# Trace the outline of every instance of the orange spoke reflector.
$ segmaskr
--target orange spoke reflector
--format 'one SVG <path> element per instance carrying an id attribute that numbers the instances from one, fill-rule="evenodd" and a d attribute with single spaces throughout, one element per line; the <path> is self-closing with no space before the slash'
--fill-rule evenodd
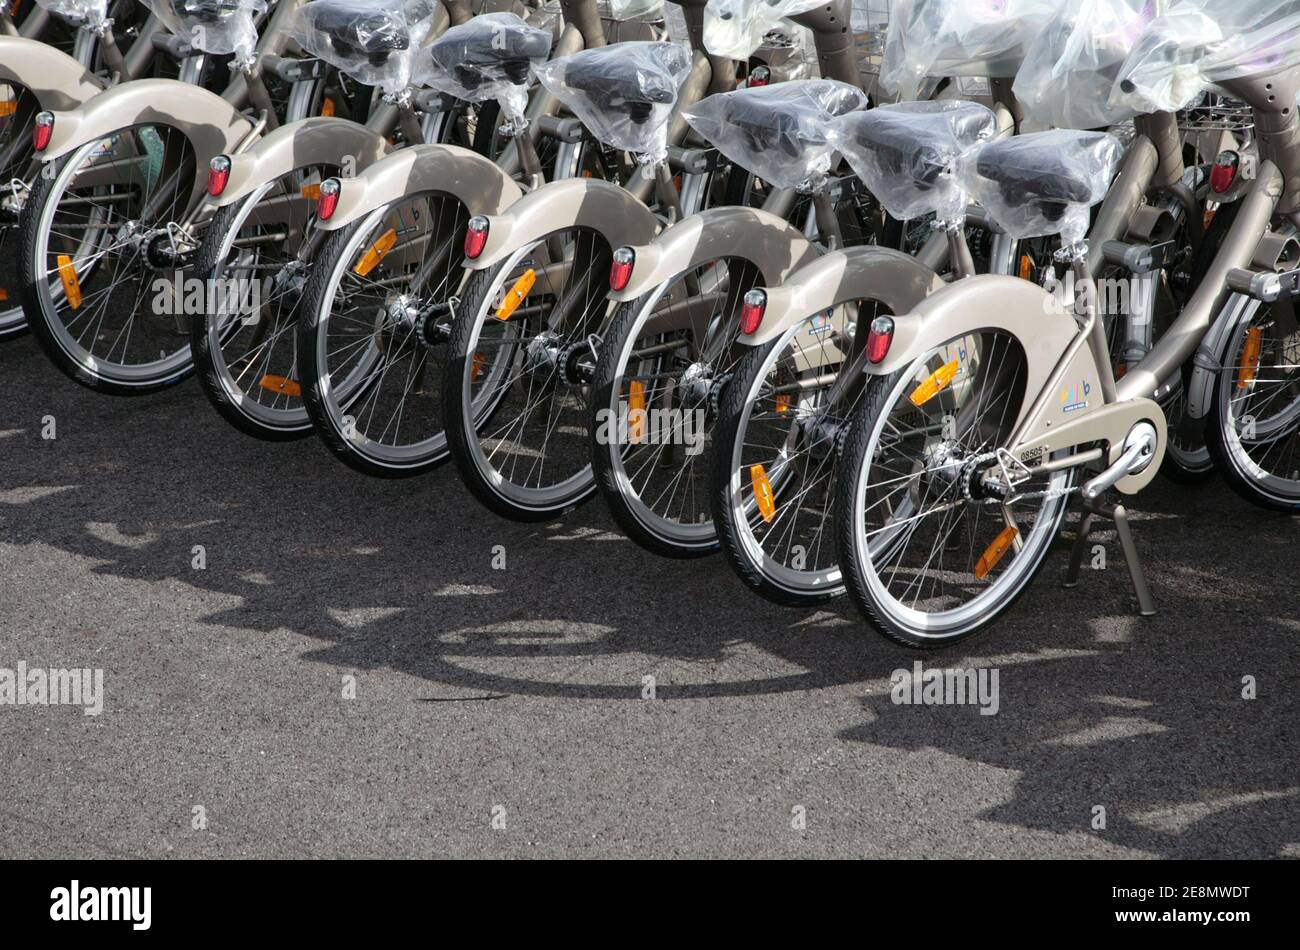
<path id="1" fill-rule="evenodd" d="M 909 398 L 915 406 L 920 407 L 940 393 L 943 389 L 947 387 L 955 377 L 959 366 L 959 359 L 953 359 L 933 373 L 912 392 Z"/>
<path id="2" fill-rule="evenodd" d="M 302 185 L 300 190 L 303 197 L 311 201 L 319 201 L 321 188 L 320 183 L 310 183 Z"/>
<path id="3" fill-rule="evenodd" d="M 639 444 L 645 439 L 645 383 L 638 381 L 630 382 L 628 425 L 629 441 L 633 444 Z"/>
<path id="4" fill-rule="evenodd" d="M 790 408 L 790 393 L 777 394 L 775 401 L 775 411 L 779 414 L 783 414 L 788 412 Z"/>
<path id="5" fill-rule="evenodd" d="M 0 100 L 0 117 L 6 117 L 14 115 L 17 110 L 17 100 L 5 99 L 7 100 Z"/>
<path id="6" fill-rule="evenodd" d="M 472 381 L 477 382 L 486 367 L 487 359 L 483 354 L 475 352 L 472 358 Z"/>
<path id="7" fill-rule="evenodd" d="M 1116 366 L 1115 373 L 1115 377 L 1117 380 L 1123 377 L 1127 371 L 1127 363 L 1121 363 Z"/>
<path id="8" fill-rule="evenodd" d="M 1203 215 L 1203 230 L 1208 230 L 1214 220 L 1217 213 L 1217 209 L 1207 209 Z"/>
<path id="9" fill-rule="evenodd" d="M 279 394 L 297 397 L 301 397 L 301 387 L 298 382 L 279 375 L 264 375 L 258 383 L 263 388 Z"/>
<path id="10" fill-rule="evenodd" d="M 9 294 L 6 288 L 0 288 L 0 302 L 7 302 L 9 298 Z"/>
<path id="11" fill-rule="evenodd" d="M 977 561 L 974 572 L 976 578 L 982 580 L 993 570 L 1011 547 L 1019 534 L 1018 528 L 1009 526 L 999 533 Z"/>
<path id="12" fill-rule="evenodd" d="M 369 248 L 354 267 L 354 273 L 363 277 L 367 276 L 393 248 L 397 240 L 397 233 L 394 228 L 390 228 L 379 237 Z"/>
<path id="13" fill-rule="evenodd" d="M 334 99 L 331 97 L 326 97 L 322 104 L 321 111 L 321 115 L 325 117 L 331 117 L 335 115 L 336 109 L 336 105 Z"/>
<path id="14" fill-rule="evenodd" d="M 509 319 L 531 291 L 536 281 L 536 274 L 534 269 L 528 268 L 504 296 L 501 304 L 498 308 L 495 315 L 497 320 L 504 321 Z"/>
<path id="15" fill-rule="evenodd" d="M 57 260 L 59 274 L 69 306 L 74 310 L 79 309 L 82 303 L 82 296 L 78 278 L 70 256 L 66 255 L 58 255 Z"/>
<path id="16" fill-rule="evenodd" d="M 1246 390 L 1255 382 L 1258 372 L 1262 347 L 1263 328 L 1257 326 L 1248 328 L 1243 348 L 1241 365 L 1238 370 L 1237 379 L 1237 390 Z"/>
<path id="17" fill-rule="evenodd" d="M 770 523 L 774 520 L 776 509 L 773 490 L 763 465 L 755 463 L 750 470 L 751 482 L 756 503 L 765 522 Z"/>
<path id="18" fill-rule="evenodd" d="M 1021 279 L 1028 280 L 1033 280 L 1033 259 L 1028 255 L 1022 255 L 1019 262 L 1018 275 Z"/>

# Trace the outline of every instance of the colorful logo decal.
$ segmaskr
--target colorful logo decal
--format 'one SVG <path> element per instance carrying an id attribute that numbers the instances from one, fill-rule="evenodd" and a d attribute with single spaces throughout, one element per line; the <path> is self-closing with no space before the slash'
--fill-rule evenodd
<path id="1" fill-rule="evenodd" d="M 1063 412 L 1068 413 L 1087 408 L 1089 404 L 1088 400 L 1091 390 L 1090 381 L 1086 378 L 1077 385 L 1069 389 L 1062 389 L 1060 396 Z"/>

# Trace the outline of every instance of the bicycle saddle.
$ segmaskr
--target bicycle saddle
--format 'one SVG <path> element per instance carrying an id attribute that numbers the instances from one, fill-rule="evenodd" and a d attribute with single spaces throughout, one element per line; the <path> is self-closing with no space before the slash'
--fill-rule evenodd
<path id="1" fill-rule="evenodd" d="M 1112 175 L 1118 140 L 1106 133 L 1059 130 L 1018 136 L 990 143 L 979 150 L 975 170 L 979 176 L 997 184 L 1004 200 L 1009 204 L 1032 204 L 1048 220 L 1058 220 L 1073 205 L 1091 206 L 1101 199 Z"/>
<path id="2" fill-rule="evenodd" d="M 467 23 L 449 30 L 427 47 L 434 68 L 446 72 L 467 89 L 473 91 L 483 84 L 504 78 L 512 84 L 522 85 L 528 82 L 531 62 L 549 56 L 552 34 L 529 26 L 513 14 L 497 14 L 477 17 Z"/>
<path id="3" fill-rule="evenodd" d="M 811 80 L 806 83 L 784 83 L 741 90 L 720 96 L 715 101 L 719 110 L 713 117 L 724 127 L 729 127 L 742 135 L 744 147 L 755 152 L 773 151 L 793 161 L 801 159 L 808 148 L 825 145 L 825 125 L 830 119 L 859 109 L 863 104 L 854 88 L 824 80 Z"/>
<path id="4" fill-rule="evenodd" d="M 957 155 L 995 132 L 995 120 L 989 109 L 976 103 L 951 100 L 901 103 L 874 109 L 848 116 L 836 124 L 838 134 L 845 138 L 845 149 L 851 150 L 854 146 L 872 154 L 877 166 L 886 174 L 908 179 L 920 192 L 935 188 L 941 174 L 950 166 Z"/>
<path id="5" fill-rule="evenodd" d="M 346 59 L 366 61 L 372 67 L 382 67 L 392 53 L 410 48 L 410 41 L 406 23 L 387 10 L 359 11 L 354 0 L 314 0 L 301 10 L 301 15 L 308 19 L 312 27 L 324 35 L 335 53 Z"/>
<path id="6" fill-rule="evenodd" d="M 604 107 L 625 114 L 636 125 L 648 120 L 655 105 L 669 105 L 675 103 L 677 91 L 672 75 L 689 67 L 690 55 L 686 49 L 674 43 L 627 43 L 599 48 L 576 54 L 570 58 L 565 68 L 563 81 L 567 87 L 584 94 Z M 636 56 L 630 56 L 625 47 L 638 46 Z"/>
<path id="7" fill-rule="evenodd" d="M 170 7 L 178 18 L 205 25 L 215 25 L 235 14 L 241 9 L 241 4 L 234 0 L 168 0 Z"/>

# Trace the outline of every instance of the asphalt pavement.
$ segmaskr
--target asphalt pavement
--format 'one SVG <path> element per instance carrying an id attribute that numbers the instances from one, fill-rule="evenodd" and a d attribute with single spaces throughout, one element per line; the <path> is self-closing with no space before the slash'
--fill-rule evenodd
<path id="1" fill-rule="evenodd" d="M 0 667 L 102 669 L 103 712 L 89 717 L 78 706 L 0 705 L 0 857 L 438 857 L 443 856 L 1300 857 L 1300 562 L 1298 521 L 1252 508 L 1217 481 L 1191 490 L 1160 480 L 1133 503 L 1135 532 L 1161 613 L 1139 619 L 1114 533 L 1101 535 L 1107 564 L 1066 591 L 1062 550 L 998 628 L 944 654 L 918 656 L 882 640 L 844 600 L 815 611 L 774 607 L 745 591 L 721 560 L 661 561 L 621 537 L 598 501 L 549 526 L 510 524 L 477 507 L 449 465 L 419 480 L 375 481 L 344 468 L 315 440 L 264 445 L 228 427 L 191 380 L 157 396 L 126 400 L 100 396 L 62 377 L 27 337 L 0 347 Z M 994 666 L 999 672 L 999 707 L 895 705 L 889 677 L 920 658 L 928 667 Z"/>

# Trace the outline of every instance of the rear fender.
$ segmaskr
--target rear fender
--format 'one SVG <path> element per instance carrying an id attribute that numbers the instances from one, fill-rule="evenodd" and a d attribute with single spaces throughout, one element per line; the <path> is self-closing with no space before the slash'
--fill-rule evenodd
<path id="1" fill-rule="evenodd" d="M 103 84 L 76 59 L 40 41 L 7 35 L 0 37 L 0 83 L 14 83 L 31 91 L 43 110 L 59 112 L 73 110 L 104 90 Z"/>

